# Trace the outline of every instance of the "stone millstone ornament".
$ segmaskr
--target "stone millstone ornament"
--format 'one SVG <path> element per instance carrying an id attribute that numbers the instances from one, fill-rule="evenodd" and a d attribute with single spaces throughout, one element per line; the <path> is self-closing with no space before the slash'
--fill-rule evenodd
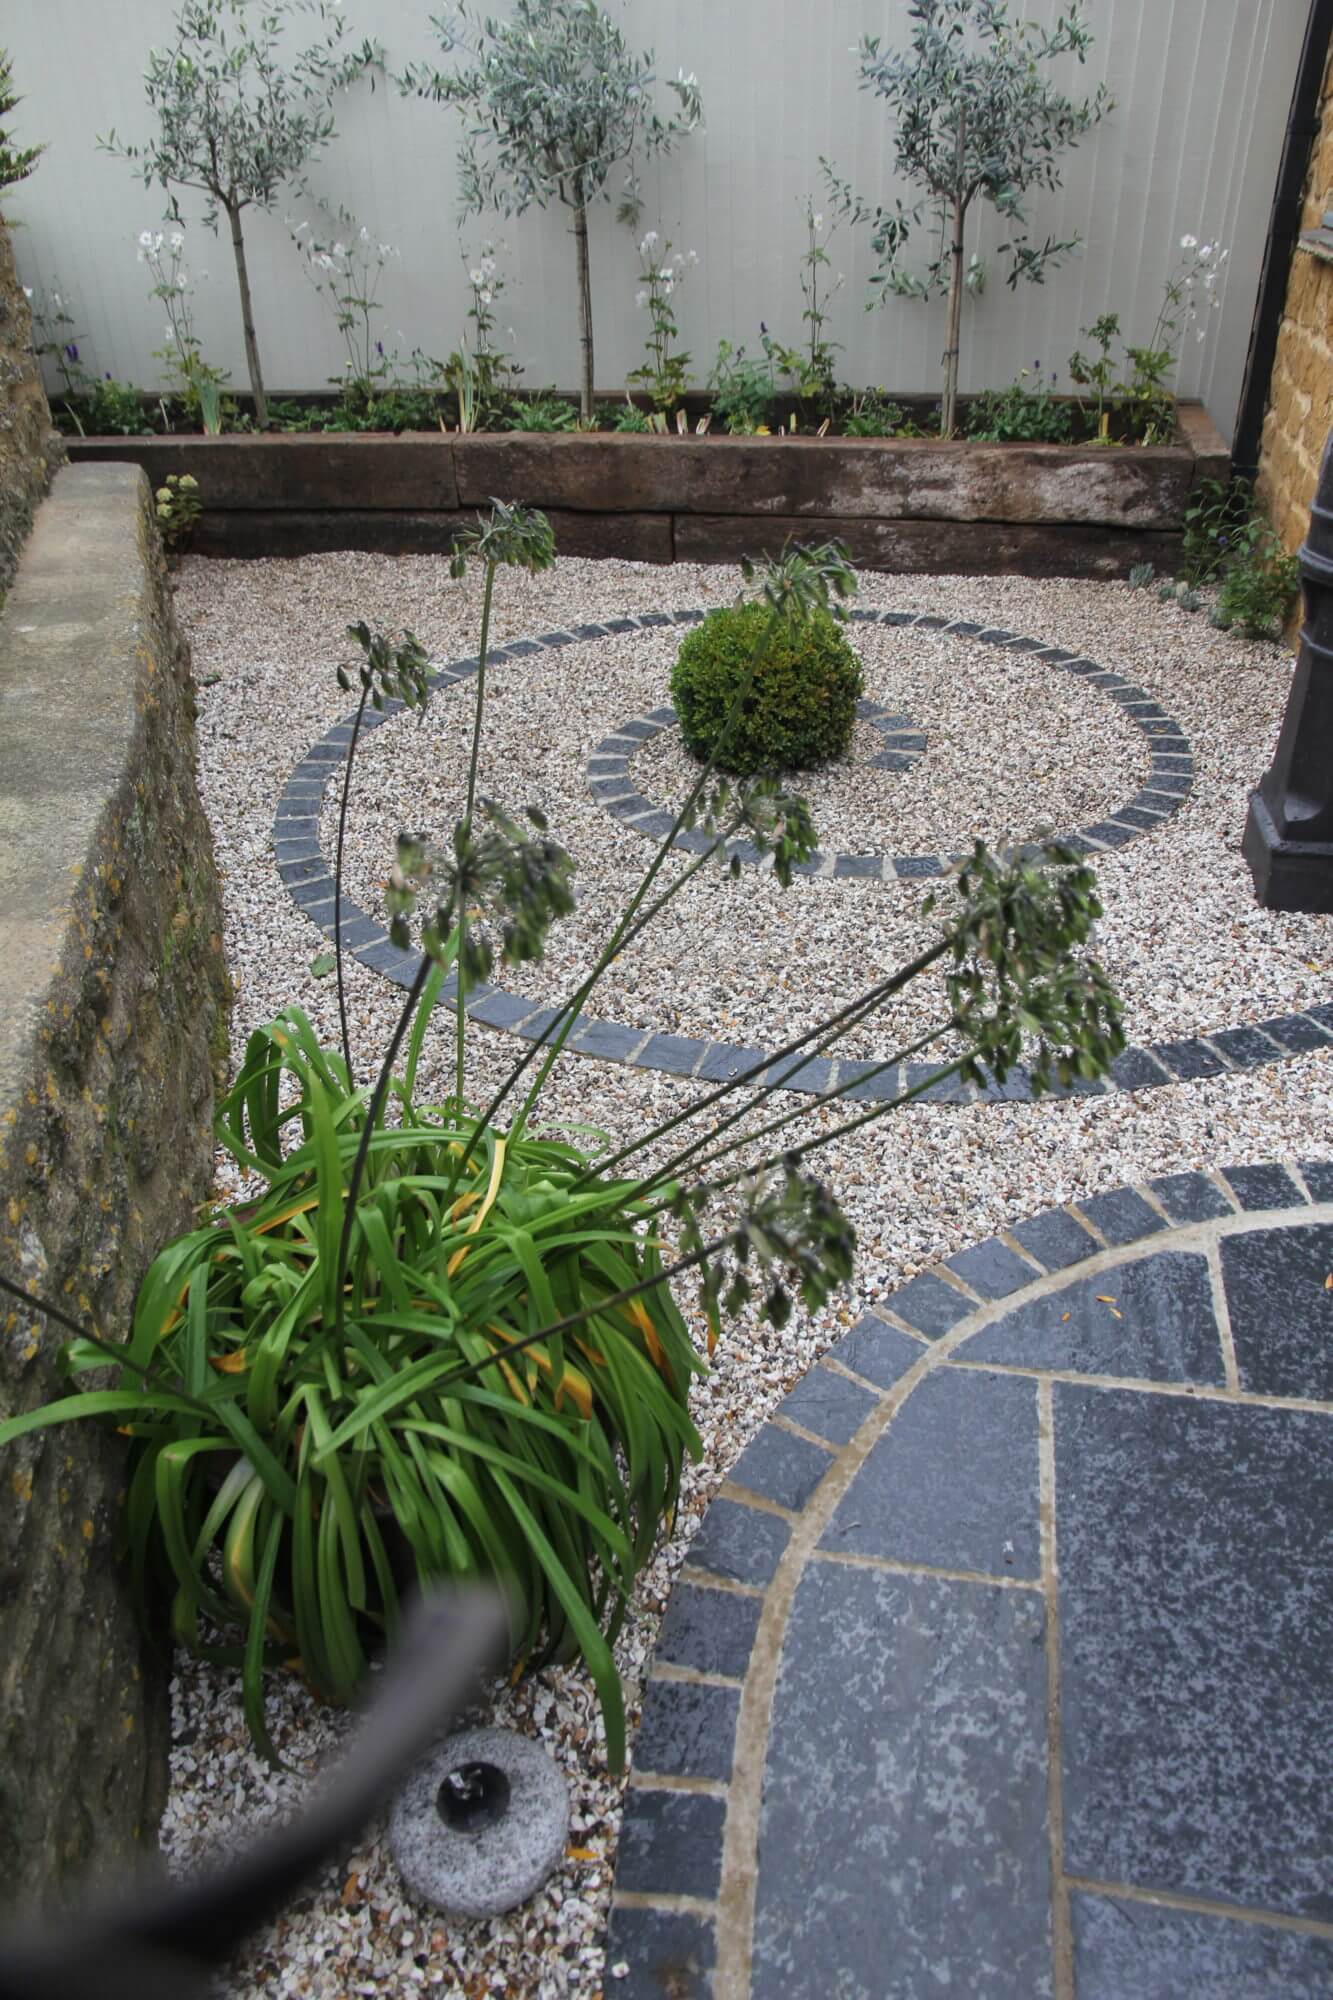
<path id="1" fill-rule="evenodd" d="M 411 1896 L 452 1916 L 473 1919 L 501 1914 L 528 1900 L 544 1883 L 563 1856 L 568 1835 L 569 1803 L 566 1783 L 547 1752 L 535 1741 L 501 1728 L 476 1728 L 450 1735 L 423 1762 L 396 1797 L 389 1822 L 389 1851 Z"/>

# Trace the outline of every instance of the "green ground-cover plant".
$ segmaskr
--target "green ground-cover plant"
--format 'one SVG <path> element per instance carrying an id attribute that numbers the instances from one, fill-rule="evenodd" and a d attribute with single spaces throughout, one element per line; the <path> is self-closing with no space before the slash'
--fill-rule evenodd
<path id="1" fill-rule="evenodd" d="M 571 432 L 580 428 L 579 410 L 567 399 L 552 389 L 545 392 L 510 399 L 500 427 L 506 430 L 545 433 Z M 596 428 L 595 415 L 587 427 Z"/>
<path id="2" fill-rule="evenodd" d="M 580 415 L 591 422 L 594 397 L 594 331 L 588 231 L 588 211 L 598 199 L 610 200 L 606 181 L 619 165 L 627 170 L 619 211 L 623 219 L 637 221 L 641 206 L 633 164 L 635 153 L 663 153 L 698 124 L 702 110 L 697 81 L 682 74 L 666 84 L 678 99 L 679 113 L 663 120 L 652 107 L 653 56 L 636 56 L 598 0 L 516 0 L 511 18 L 474 17 L 456 0 L 448 14 L 430 17 L 446 54 L 464 50 L 472 61 L 442 72 L 417 64 L 399 76 L 400 89 L 462 108 L 470 124 L 459 158 L 461 198 L 466 213 L 494 208 L 507 216 L 557 201 L 571 211 L 576 256 L 580 351 Z"/>
<path id="3" fill-rule="evenodd" d="M 743 344 L 735 346 L 722 338 L 708 385 L 713 395 L 713 411 L 728 433 L 735 435 L 766 434 L 776 396 L 771 363 L 747 356 Z"/>
<path id="4" fill-rule="evenodd" d="M 828 615 L 812 615 L 795 631 L 784 631 L 769 644 L 759 672 L 750 669 L 765 617 L 762 605 L 748 604 L 714 610 L 682 640 L 669 687 L 687 748 L 700 759 L 712 757 L 720 768 L 738 776 L 818 767 L 843 755 L 849 744 L 864 683 L 860 663 L 838 623 Z M 738 688 L 748 681 L 750 689 L 738 714 L 733 713 Z"/>
<path id="5" fill-rule="evenodd" d="M 978 441 L 1001 442 L 1037 441 L 1062 443 L 1072 441 L 1075 409 L 1054 394 L 1054 377 L 1044 379 L 1039 362 L 1034 362 L 1032 372 L 1024 368 L 1015 382 L 1004 390 L 984 392 L 970 400 L 964 426 L 967 437 Z"/>
<path id="6" fill-rule="evenodd" d="M 1260 639 L 1281 636 L 1299 591 L 1299 565 L 1269 524 L 1250 482 L 1237 479 L 1227 482 L 1215 480 L 1204 482 L 1186 512 L 1179 578 L 1158 584 L 1158 596 L 1190 612 L 1205 608 L 1201 589 L 1216 588 L 1210 619 L 1220 630 L 1238 627 L 1245 637 Z M 1133 587 L 1148 587 L 1155 579 L 1151 563 L 1135 566 L 1127 579 Z"/>
<path id="7" fill-rule="evenodd" d="M 1300 571 L 1296 556 L 1290 554 L 1257 507 L 1234 531 L 1220 580 L 1212 622 L 1223 630 L 1237 626 L 1245 636 L 1255 638 L 1279 638 L 1298 596 Z"/>
<path id="8" fill-rule="evenodd" d="M 1031 189 L 1053 190 L 1060 185 L 1059 157 L 1113 108 L 1105 85 L 1080 103 L 1051 88 L 1041 68 L 1070 54 L 1082 63 L 1091 40 L 1077 0 L 1061 11 L 1053 30 L 1013 17 L 1001 0 L 911 0 L 909 49 L 884 51 L 878 37 L 864 37 L 859 50 L 860 83 L 884 102 L 894 121 L 895 168 L 899 176 L 925 191 L 917 207 L 866 203 L 824 163 L 833 200 L 855 223 L 868 222 L 880 268 L 872 279 L 881 299 L 890 292 L 925 299 L 943 292 L 948 298 L 941 436 L 951 438 L 956 430 L 963 292 L 968 288 L 966 233 L 970 214 L 979 199 L 990 203 L 1012 233 L 996 253 L 1009 259 L 1008 285 L 1038 281 L 1077 245 L 1078 238 L 1034 240 L 1028 236 L 1024 202 Z M 925 208 L 938 228 L 939 247 L 923 276 L 905 271 L 901 257 Z"/>
<path id="9" fill-rule="evenodd" d="M 284 186 L 296 183 L 334 135 L 333 98 L 363 67 L 369 50 L 350 57 L 340 47 L 348 24 L 337 6 L 314 0 L 181 0 L 171 47 L 150 50 L 144 80 L 147 101 L 159 124 L 156 134 L 142 144 L 124 143 L 112 129 L 99 143 L 134 166 L 147 188 L 157 182 L 169 195 L 171 220 L 179 222 L 178 192 L 187 190 L 204 196 L 204 224 L 216 231 L 221 213 L 227 217 L 237 278 L 247 366 L 257 426 L 267 427 L 267 408 L 242 219 L 247 207 L 271 209 Z M 316 41 L 287 58 L 284 36 L 300 15 L 310 15 L 320 31 Z"/>
<path id="10" fill-rule="evenodd" d="M 808 813 L 767 779 L 731 786 L 706 762 L 586 974 L 480 1109 L 464 1100 L 467 993 L 493 966 L 540 957 L 548 927 L 570 908 L 572 864 L 534 807 L 515 815 L 477 790 L 493 592 L 503 570 L 545 568 L 552 536 L 542 516 L 498 504 L 456 551 L 455 570 L 481 565 L 482 609 L 466 798 L 448 836 L 401 835 L 388 895 L 394 941 L 423 948 L 400 1014 L 366 1082 L 350 1045 L 325 1049 L 295 1005 L 255 1032 L 217 1120 L 219 1135 L 255 1188 L 164 1249 L 146 1276 L 127 1338 L 109 1340 L 2 1273 L 0 1289 L 76 1336 L 64 1354 L 74 1393 L 0 1423 L 0 1446 L 67 1419 L 97 1419 L 131 1437 L 124 1534 L 138 1588 L 167 1575 L 176 1637 L 241 1671 L 249 1728 L 265 1751 L 264 1673 L 294 1663 L 321 1694 L 350 1699 L 376 1646 L 393 1637 L 405 1581 L 495 1575 L 509 1588 L 515 1658 L 583 1657 L 597 1682 L 612 1763 L 623 1757 L 623 1710 L 610 1644 L 634 1577 L 674 1507 L 684 1453 L 699 1450 L 687 1408 L 690 1379 L 704 1367 L 672 1289 L 694 1279 L 711 1341 L 748 1299 L 781 1325 L 797 1300 L 814 1310 L 850 1275 L 855 1239 L 835 1200 L 809 1171 L 816 1150 L 917 1096 L 925 1082 L 882 1103 L 850 1101 L 848 1085 L 793 1099 L 781 1083 L 932 970 L 943 979 L 936 1013 L 871 1075 L 938 1048 L 937 1077 L 1000 1078 L 1026 1052 L 1036 1089 L 1100 1074 L 1122 1044 L 1113 996 L 1084 949 L 1098 907 L 1091 873 L 1063 849 L 997 861 L 979 847 L 957 876 L 958 902 L 918 957 L 691 1104 L 621 1141 L 540 1126 L 541 1091 L 598 981 L 681 889 L 740 837 L 760 848 L 783 885 L 814 847 Z M 757 606 L 750 672 L 810 620 L 841 610 L 855 579 L 833 544 L 744 574 Z M 417 703 L 430 691 L 416 642 L 355 626 L 362 714 L 377 698 Z M 454 1032 L 455 1091 L 440 1104 L 423 1103 L 417 1080 L 432 1019 Z M 704 850 L 677 868 L 676 835 L 704 828 Z M 353 729 L 344 778 L 340 839 L 357 740 Z M 112 1362 L 110 1385 L 76 1387 Z"/>
<path id="11" fill-rule="evenodd" d="M 850 393 L 848 406 L 841 422 L 842 435 L 855 438 L 874 438 L 898 435 L 920 435 L 919 429 L 898 403 L 892 400 L 879 388 L 870 388 L 862 391 Z"/>

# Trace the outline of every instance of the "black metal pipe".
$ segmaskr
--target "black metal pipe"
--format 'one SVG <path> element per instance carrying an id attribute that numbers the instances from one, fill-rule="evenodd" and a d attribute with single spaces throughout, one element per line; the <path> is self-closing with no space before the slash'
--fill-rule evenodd
<path id="1" fill-rule="evenodd" d="M 1326 444 L 1307 537 L 1298 555 L 1304 590 L 1304 617 L 1295 672 L 1273 762 L 1252 794 L 1241 848 L 1253 875 L 1257 900 L 1265 908 L 1333 914 L 1333 431 Z"/>
<path id="2" fill-rule="evenodd" d="M 1320 91 L 1333 37 L 1333 0 L 1311 0 L 1272 206 L 1232 447 L 1232 463 L 1235 476 L 1252 481 L 1258 473 L 1263 421 L 1269 396 L 1294 247 L 1299 233 L 1306 175 L 1317 130 Z"/>

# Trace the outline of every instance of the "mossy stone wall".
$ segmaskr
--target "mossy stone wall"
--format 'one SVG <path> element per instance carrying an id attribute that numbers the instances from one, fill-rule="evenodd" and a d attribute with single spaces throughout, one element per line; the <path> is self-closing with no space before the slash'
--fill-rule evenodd
<path id="1" fill-rule="evenodd" d="M 113 1335 L 127 1328 L 139 1280 L 158 1247 L 189 1223 L 211 1179 L 213 1082 L 225 1055 L 225 984 L 217 871 L 195 781 L 195 714 L 188 656 L 173 615 L 146 477 L 136 467 L 66 467 L 39 509 L 0 620 L 0 1270 Z M 85 1425 L 35 1434 L 0 1455 L 0 1906 L 52 1902 L 79 1876 L 116 1874 L 154 1833 L 166 1782 L 166 1655 L 146 1642 L 133 1613 L 115 1538 L 127 1449 L 120 1439 Z M 63 1390 L 55 1363 L 66 1334 L 39 1313 L 0 1296 L 0 1417 L 30 1408 Z"/>

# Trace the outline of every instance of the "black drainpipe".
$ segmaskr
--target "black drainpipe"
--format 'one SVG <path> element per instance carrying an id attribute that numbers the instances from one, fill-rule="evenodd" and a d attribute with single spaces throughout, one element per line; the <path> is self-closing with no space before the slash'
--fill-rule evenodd
<path id="1" fill-rule="evenodd" d="M 1233 470 L 1238 477 L 1253 480 L 1258 470 L 1263 419 L 1267 405 L 1293 251 L 1299 232 L 1306 173 L 1318 124 L 1319 93 L 1333 35 L 1333 0 L 1311 0 L 1273 201 L 1232 447 Z"/>

